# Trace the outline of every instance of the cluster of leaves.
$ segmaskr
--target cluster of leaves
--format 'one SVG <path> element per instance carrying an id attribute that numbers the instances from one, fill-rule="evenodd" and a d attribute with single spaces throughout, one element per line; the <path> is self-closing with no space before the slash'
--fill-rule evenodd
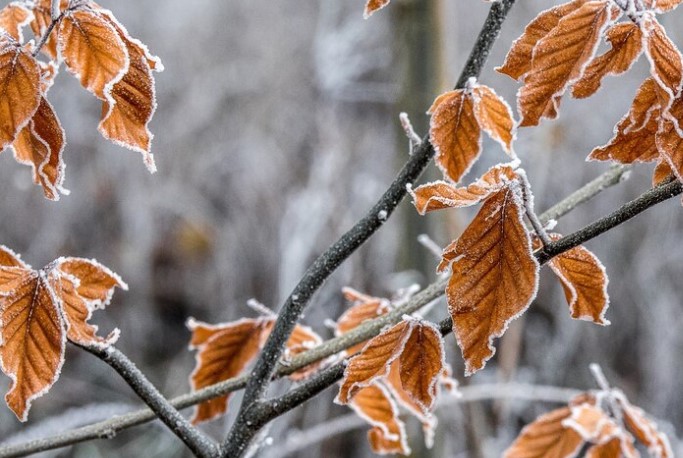
<path id="1" fill-rule="evenodd" d="M 518 93 L 518 108 L 521 118 L 520 126 L 535 126 L 544 118 L 557 118 L 562 95 L 569 89 L 575 98 L 586 98 L 597 92 L 605 76 L 624 74 L 641 54 L 645 54 L 650 64 L 651 77 L 642 84 L 629 111 L 615 128 L 614 136 L 607 145 L 595 149 L 588 158 L 592 160 L 609 160 L 626 164 L 637 162 L 657 162 L 653 183 L 657 184 L 673 174 L 680 179 L 683 175 L 683 96 L 681 92 L 683 81 L 683 60 L 679 51 L 657 19 L 656 15 L 672 11 L 682 0 L 573 0 L 542 12 L 527 26 L 523 35 L 515 41 L 503 64 L 498 71 L 524 83 Z M 596 55 L 603 38 L 611 47 L 601 55 Z"/>
<path id="2" fill-rule="evenodd" d="M 646 448 L 650 456 L 656 458 L 670 458 L 674 457 L 667 436 L 659 431 L 656 424 L 638 407 L 631 404 L 621 390 L 611 389 L 607 391 L 601 391 L 581 394 L 570 401 L 568 406 L 557 409 L 541 416 L 523 429 L 519 436 L 504 454 L 505 458 L 553 457 L 562 458 L 577 457 L 582 450 L 587 449 L 584 456 L 588 458 L 636 458 L 640 456 L 635 444 L 638 442 Z"/>
<path id="3" fill-rule="evenodd" d="M 17 161 L 32 167 L 34 182 L 41 186 L 47 199 L 56 200 L 63 194 L 65 134 L 60 122 L 47 96 L 62 63 L 72 75 L 78 78 L 82 86 L 102 101 L 102 111 L 98 129 L 103 136 L 115 143 L 142 153 L 147 167 L 151 172 L 155 171 L 154 159 L 150 151 L 152 136 L 148 126 L 156 108 L 154 80 L 151 72 L 164 70 L 160 60 L 151 54 L 143 43 L 131 36 L 110 11 L 89 0 L 62 0 L 58 16 L 52 17 L 51 0 L 13 1 L 0 11 L 0 82 L 5 89 L 0 93 L 0 150 L 11 146 Z M 28 25 L 39 42 L 24 40 L 23 29 Z M 47 62 L 36 59 L 39 51 L 47 58 Z"/>
<path id="4" fill-rule="evenodd" d="M 482 203 L 481 209 L 460 237 L 445 248 L 438 270 L 444 272 L 450 270 L 451 274 L 446 293 L 449 310 L 453 320 L 453 330 L 465 360 L 467 375 L 479 371 L 494 354 L 493 339 L 502 336 L 510 322 L 524 313 L 536 295 L 539 278 L 539 266 L 533 250 L 542 248 L 542 244 L 527 228 L 523 220 L 526 208 L 533 212 L 533 203 L 523 171 L 512 165 L 496 165 L 468 187 L 462 187 L 443 181 L 423 185 L 412 191 L 415 205 L 420 213 L 447 208 L 460 208 Z M 604 325 L 610 324 L 604 317 L 609 301 L 606 289 L 608 280 L 604 268 L 596 257 L 584 247 L 579 246 L 550 260 L 550 267 L 562 282 L 570 308 L 572 317 Z M 552 234 L 551 239 L 560 239 L 559 234 Z"/>
<path id="5" fill-rule="evenodd" d="M 94 310 L 105 308 L 109 303 L 116 287 L 127 289 L 126 285 L 116 274 L 94 260 L 75 258 L 59 258 L 40 270 L 35 270 L 21 260 L 19 256 L 4 246 L 0 247 L 0 369 L 12 379 L 12 385 L 5 397 L 7 404 L 21 421 L 26 421 L 32 401 L 46 393 L 57 380 L 64 361 L 65 345 L 67 340 L 77 344 L 107 348 L 118 339 L 119 331 L 115 330 L 105 338 L 97 336 L 97 327 L 88 323 Z"/>

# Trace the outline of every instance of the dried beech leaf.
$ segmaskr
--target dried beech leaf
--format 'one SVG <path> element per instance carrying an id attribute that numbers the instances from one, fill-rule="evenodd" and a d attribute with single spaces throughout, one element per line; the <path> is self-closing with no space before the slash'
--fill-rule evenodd
<path id="1" fill-rule="evenodd" d="M 595 445 L 589 448 L 586 454 L 586 458 L 639 458 L 639 455 L 634 445 L 633 440 L 630 436 L 621 435 L 603 444 Z"/>
<path id="2" fill-rule="evenodd" d="M 262 341 L 262 333 L 268 328 L 273 319 L 262 318 L 258 319 L 243 319 L 235 322 L 218 325 L 211 325 L 190 319 L 187 324 L 193 335 L 189 348 L 198 350 L 196 357 L 196 366 L 190 377 L 192 389 L 197 390 L 239 375 L 256 356 L 260 350 Z M 192 420 L 194 424 L 213 419 L 225 413 L 230 395 L 228 394 L 202 403 L 197 407 Z"/>
<path id="3" fill-rule="evenodd" d="M 23 3 L 16 1 L 10 3 L 1 10 L 0 11 L 0 27 L 5 31 L 15 40 L 21 43 L 24 43 L 23 28 L 31 22 L 34 18 L 33 13 Z"/>
<path id="4" fill-rule="evenodd" d="M 604 266 L 594 254 L 581 245 L 565 252 L 555 257 L 549 261 L 549 266 L 560 280 L 562 284 L 566 298 L 570 308 L 572 318 L 580 320 L 590 321 L 603 326 L 611 324 L 605 317 L 609 305 L 609 297 L 607 291 L 608 278 Z M 558 234 L 549 234 L 551 240 L 556 241 L 562 237 Z M 535 241 L 535 248 L 540 248 L 540 242 Z"/>
<path id="5" fill-rule="evenodd" d="M 59 53 L 63 58 L 68 70 L 80 80 L 82 86 L 102 100 L 108 101 L 112 106 L 115 102 L 111 93 L 112 89 L 127 73 L 129 65 L 129 57 L 125 44 L 107 18 L 87 5 L 67 11 L 59 24 L 58 37 Z"/>
<path id="6" fill-rule="evenodd" d="M 335 332 L 336 337 L 342 335 L 354 329 L 365 321 L 373 319 L 385 314 L 390 310 L 390 304 L 388 300 L 380 298 L 368 296 L 360 293 L 350 288 L 343 288 L 344 297 L 353 305 L 337 320 Z M 364 341 L 346 349 L 347 354 L 352 355 L 356 353 L 362 349 L 367 341 Z"/>
<path id="7" fill-rule="evenodd" d="M 51 274 L 50 279 L 53 289 L 62 301 L 63 311 L 63 316 L 68 328 L 67 336 L 70 341 L 85 345 L 93 345 L 104 347 L 111 345 L 118 339 L 119 330 L 115 329 L 105 339 L 97 336 L 98 327 L 89 323 L 93 311 L 105 308 L 110 302 L 116 287 L 127 290 L 127 286 L 118 275 L 94 260 L 75 258 L 65 258 L 58 261 L 56 268 Z"/>
<path id="8" fill-rule="evenodd" d="M 46 198 L 54 201 L 59 200 L 60 194 L 63 190 L 62 186 L 65 167 L 62 156 L 65 145 L 65 134 L 60 122 L 53 108 L 45 97 L 41 97 L 39 108 L 26 126 L 21 130 L 13 144 L 15 159 L 21 163 L 32 167 L 34 182 L 42 187 Z"/>
<path id="9" fill-rule="evenodd" d="M 576 405 L 570 407 L 571 413 L 570 417 L 561 422 L 566 428 L 570 428 L 577 432 L 585 441 L 597 444 L 603 444 L 621 435 L 621 430 L 617 424 L 598 406 L 591 403 Z"/>
<path id="10" fill-rule="evenodd" d="M 665 30 L 653 15 L 645 15 L 641 20 L 641 27 L 644 32 L 645 46 L 646 54 L 651 64 L 651 72 L 653 77 L 661 88 L 665 91 L 668 97 L 669 104 L 680 92 L 683 79 L 683 58 L 676 46 L 668 37 Z M 666 113 L 666 108 L 662 110 Z"/>
<path id="11" fill-rule="evenodd" d="M 340 390 L 335 400 L 338 404 L 347 404 L 359 390 L 370 385 L 377 380 L 388 375 L 391 363 L 399 357 L 410 335 L 414 325 L 414 321 L 403 321 L 368 341 L 360 353 L 350 359 L 345 371 Z"/>
<path id="12" fill-rule="evenodd" d="M 646 0 L 644 3 L 655 11 L 659 13 L 664 13 L 672 10 L 676 8 L 681 4 L 681 0 Z"/>
<path id="13" fill-rule="evenodd" d="M 474 101 L 474 114 L 481 129 L 485 131 L 489 136 L 500 144 L 508 155 L 515 157 L 512 147 L 512 143 L 516 135 L 514 121 L 512 111 L 506 101 L 496 94 L 494 90 L 485 85 L 476 85 L 472 90 Z"/>
<path id="14" fill-rule="evenodd" d="M 629 70 L 642 52 L 643 46 L 642 33 L 639 26 L 632 22 L 626 22 L 614 25 L 607 32 L 607 39 L 611 45 L 611 49 L 602 55 L 597 57 L 587 66 L 581 79 L 574 84 L 572 91 L 573 96 L 577 98 L 586 98 L 594 94 L 600 88 L 602 79 L 608 75 L 619 75 Z"/>
<path id="15" fill-rule="evenodd" d="M 373 13 L 383 8 L 389 4 L 390 0 L 368 0 L 365 6 L 364 15 L 365 19 L 369 18 Z"/>
<path id="16" fill-rule="evenodd" d="M 653 175 L 652 185 L 656 186 L 660 185 L 672 177 L 673 177 L 674 173 L 669 164 L 665 159 L 660 159 L 656 165 Z"/>
<path id="17" fill-rule="evenodd" d="M 4 89 L 0 94 L 0 117 L 3 121 L 0 125 L 0 151 L 13 143 L 21 129 L 27 124 L 39 107 L 41 99 L 40 92 L 40 68 L 36 60 L 17 43 L 6 36 L 0 38 L 0 84 Z"/>
<path id="18" fill-rule="evenodd" d="M 520 126 L 537 126 L 542 116 L 555 112 L 556 99 L 562 96 L 568 87 L 582 76 L 585 66 L 593 58 L 604 30 L 618 15 L 620 10 L 607 1 L 589 1 L 578 9 L 563 17 L 555 28 L 537 43 L 533 51 L 532 68 L 525 77 L 524 85 L 518 92 L 518 107 L 522 120 Z"/>
<path id="19" fill-rule="evenodd" d="M 531 241 L 523 222 L 524 208 L 519 183 L 513 182 L 486 200 L 478 214 L 459 239 L 446 248 L 439 269 L 443 271 L 450 265 L 452 273 L 446 292 L 449 309 L 453 320 L 453 330 L 465 360 L 467 374 L 471 374 L 483 368 L 486 362 L 495 352 L 492 340 L 503 335 L 509 323 L 525 311 L 535 296 L 537 290 L 539 265 L 532 253 Z"/>
<path id="20" fill-rule="evenodd" d="M 10 249 L 0 244 L 0 266 L 11 267 L 20 267 L 26 269 L 31 269 L 31 267 L 27 265 L 22 261 L 21 262 L 20 256 Z M 4 283 L 0 278 L 0 284 Z M 9 275 L 14 276 L 14 273 Z M 0 294 L 2 294 L 1 289 Z"/>
<path id="21" fill-rule="evenodd" d="M 577 456 L 584 442 L 580 435 L 573 430 L 563 427 L 563 421 L 570 417 L 571 413 L 570 408 L 564 407 L 541 416 L 532 423 L 526 426 L 512 445 L 505 451 L 504 458 L 543 458 L 547 457 L 568 458 Z"/>
<path id="22" fill-rule="evenodd" d="M 657 458 L 673 458 L 674 455 L 667 436 L 658 430 L 656 423 L 649 418 L 642 409 L 633 405 L 623 396 L 620 396 L 619 401 L 623 411 L 624 422 L 629 431 L 635 436 L 637 440 L 647 447 L 650 456 Z"/>
<path id="23" fill-rule="evenodd" d="M 385 388 L 380 385 L 373 384 L 359 390 L 348 405 L 362 418 L 374 427 L 368 433 L 368 438 L 373 452 L 383 455 L 395 453 L 407 455 L 411 452 L 408 446 L 404 423 L 398 418 L 398 411 Z"/>
<path id="24" fill-rule="evenodd" d="M 637 162 L 648 162 L 656 160 L 660 154 L 656 142 L 656 135 L 659 128 L 660 111 L 659 106 L 658 87 L 654 79 L 648 78 L 640 87 L 628 112 L 620 121 L 615 128 L 614 136 L 607 145 L 594 149 L 587 159 L 592 160 L 599 160 L 603 161 L 610 160 L 626 164 Z"/>
<path id="25" fill-rule="evenodd" d="M 448 208 L 458 208 L 467 207 L 479 203 L 517 177 L 515 170 L 511 167 L 506 165 L 497 165 L 488 170 L 483 176 L 469 186 L 459 188 L 447 182 L 439 181 L 420 186 L 414 190 L 410 190 L 417 212 L 423 215 L 428 212 Z"/>
<path id="26" fill-rule="evenodd" d="M 555 28 L 563 17 L 581 7 L 588 0 L 575 0 L 570 2 L 551 8 L 542 12 L 531 22 L 527 26 L 523 34 L 513 44 L 505 59 L 504 65 L 495 69 L 497 71 L 518 80 L 531 69 L 533 50 L 537 43 L 548 34 L 551 30 Z"/>
<path id="27" fill-rule="evenodd" d="M 119 145 L 141 153 L 147 167 L 152 173 L 157 170 L 151 152 L 151 143 L 153 136 L 148 127 L 156 109 L 156 100 L 154 79 L 152 75 L 153 65 L 160 71 L 163 67 L 158 58 L 152 56 L 144 45 L 131 37 L 123 26 L 117 22 L 113 16 L 109 13 L 103 15 L 115 29 L 125 44 L 129 57 L 129 67 L 127 72 L 120 81 L 114 85 L 111 94 L 115 103 L 105 100 L 103 103 L 101 121 L 98 128 L 103 136 Z"/>
<path id="28" fill-rule="evenodd" d="M 656 143 L 658 150 L 662 157 L 666 160 L 678 179 L 683 178 L 683 132 L 678 126 L 677 122 L 672 121 L 671 117 L 677 120 L 683 120 L 683 95 L 679 95 L 673 102 L 669 110 L 669 116 L 660 118 L 659 129 L 656 135 Z"/>
<path id="29" fill-rule="evenodd" d="M 297 355 L 320 345 L 323 341 L 321 337 L 309 327 L 297 324 L 285 346 L 284 358 L 289 359 Z M 296 381 L 306 378 L 318 370 L 321 363 L 317 362 L 305 367 L 289 375 L 289 378 Z"/>
<path id="30" fill-rule="evenodd" d="M 437 98 L 428 112 L 431 116 L 430 127 L 430 139 L 436 151 L 436 162 L 446 177 L 457 183 L 469 170 L 481 153 L 481 130 L 474 113 L 474 100 L 466 90 L 457 90 L 445 93 Z"/>
<path id="31" fill-rule="evenodd" d="M 5 397 L 8 406 L 22 422 L 26 421 L 32 401 L 46 393 L 57 379 L 64 360 L 66 337 L 63 320 L 58 307 L 58 301 L 49 285 L 46 273 L 17 267 L 0 267 L 0 271 L 14 270 L 18 277 L 19 283 L 10 293 L 0 296 L 0 363 L 3 372 L 12 379 L 11 387 Z"/>

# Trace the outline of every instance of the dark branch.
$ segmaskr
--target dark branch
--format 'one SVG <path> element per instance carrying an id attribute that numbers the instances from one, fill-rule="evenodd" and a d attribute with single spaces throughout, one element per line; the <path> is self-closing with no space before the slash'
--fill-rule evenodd
<path id="1" fill-rule="evenodd" d="M 106 363 L 118 373 L 134 391 L 150 408 L 156 415 L 197 457 L 210 458 L 217 456 L 218 448 L 216 444 L 204 435 L 176 410 L 134 364 L 124 354 L 114 347 L 109 347 L 105 349 L 93 346 L 85 346 L 77 345 L 92 354 Z"/>
<path id="2" fill-rule="evenodd" d="M 251 373 L 237 418 L 222 446 L 222 456 L 238 457 L 246 450 L 254 435 L 254 429 L 248 425 L 255 424 L 249 413 L 252 406 L 257 404 L 264 396 L 284 350 L 285 344 L 313 295 L 335 269 L 379 229 L 406 195 L 406 186 L 413 183 L 422 173 L 435 153 L 427 135 L 389 188 L 366 216 L 321 255 L 316 260 L 308 269 L 285 303 L 280 312 L 273 330 Z M 502 0 L 493 4 L 485 22 L 456 85 L 456 89 L 464 88 L 468 80 L 479 76 L 504 21 L 515 0 Z"/>

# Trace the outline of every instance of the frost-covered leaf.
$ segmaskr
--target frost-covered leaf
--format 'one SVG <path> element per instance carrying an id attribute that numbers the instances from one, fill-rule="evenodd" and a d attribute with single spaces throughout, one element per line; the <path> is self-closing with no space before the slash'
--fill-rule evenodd
<path id="1" fill-rule="evenodd" d="M 436 160 L 437 164 L 446 176 L 456 183 L 467 173 L 480 154 L 481 150 L 481 130 L 474 113 L 474 101 L 470 93 L 466 90 L 454 90 L 441 95 L 436 99 L 428 112 L 431 116 L 430 129 L 430 139 L 436 151 Z"/>
<path id="2" fill-rule="evenodd" d="M 424 416 L 433 410 L 437 395 L 438 385 L 445 366 L 445 354 L 441 334 L 437 328 L 431 324 L 415 320 L 409 337 L 406 342 L 397 361 L 399 366 L 399 376 L 402 388 L 415 402 L 420 408 Z"/>
<path id="3" fill-rule="evenodd" d="M 683 94 L 679 94 L 677 98 L 673 100 L 669 110 L 669 116 L 661 116 L 659 129 L 656 135 L 656 143 L 658 150 L 662 157 L 666 160 L 678 179 L 683 178 L 683 131 L 679 126 L 683 121 Z M 676 119 L 676 123 L 671 119 Z"/>
<path id="4" fill-rule="evenodd" d="M 129 57 L 125 43 L 105 16 L 88 4 L 78 4 L 78 6 L 68 9 L 59 24 L 58 35 L 58 43 L 59 53 L 64 60 L 67 69 L 79 79 L 82 86 L 102 100 L 115 104 L 111 89 L 124 77 L 129 67 Z"/>
<path id="5" fill-rule="evenodd" d="M 660 91 L 657 84 L 653 78 L 648 78 L 639 88 L 628 113 L 622 118 L 615 128 L 614 136 L 607 145 L 594 149 L 589 156 L 588 160 L 598 160 L 603 161 L 610 160 L 621 163 L 628 164 L 636 162 L 648 162 L 656 160 L 660 154 L 656 142 L 656 135 L 659 128 L 659 123 L 661 115 L 659 107 L 659 95 Z"/>
<path id="6" fill-rule="evenodd" d="M 290 336 L 285 346 L 285 351 L 283 357 L 286 359 L 290 359 L 295 356 L 322 344 L 323 340 L 317 333 L 307 326 L 297 325 Z M 317 371 L 321 363 L 318 362 L 305 367 L 289 375 L 289 378 L 296 381 L 304 379 Z"/>
<path id="7" fill-rule="evenodd" d="M 571 416 L 570 408 L 564 407 L 543 415 L 524 428 L 517 439 L 506 451 L 504 455 L 505 458 L 544 458 L 548 457 L 565 458 L 576 457 L 584 442 L 580 435 L 573 430 L 564 427 L 563 422 Z"/>
<path id="8" fill-rule="evenodd" d="M 563 17 L 581 7 L 588 0 L 575 0 L 541 12 L 534 20 L 527 25 L 523 34 L 513 44 L 505 59 L 504 64 L 500 67 L 496 68 L 497 71 L 518 80 L 530 70 L 531 66 L 533 51 L 537 43 L 555 28 Z"/>
<path id="9" fill-rule="evenodd" d="M 17 1 L 13 1 L 3 8 L 0 12 L 0 27 L 5 31 L 15 40 L 21 43 L 24 41 L 23 32 L 23 28 L 31 22 L 34 18 L 32 11 L 24 3 Z"/>
<path id="10" fill-rule="evenodd" d="M 385 388 L 380 385 L 374 384 L 360 389 L 348 404 L 358 415 L 372 425 L 372 429 L 368 433 L 368 438 L 373 452 L 384 455 L 395 453 L 406 455 L 410 454 L 404 423 L 398 418 L 398 409 Z"/>
<path id="11" fill-rule="evenodd" d="M 452 273 L 446 292 L 449 310 L 453 320 L 453 330 L 465 360 L 467 374 L 471 374 L 483 368 L 486 362 L 495 352 L 492 340 L 503 335 L 509 323 L 525 311 L 535 296 L 537 290 L 539 265 L 532 253 L 531 241 L 523 223 L 524 207 L 521 188 L 518 182 L 512 182 L 486 200 L 476 217 L 460 237 L 444 250 L 443 260 L 439 268 L 442 272 L 450 266 Z"/>
<path id="12" fill-rule="evenodd" d="M 30 24 L 33 32 L 36 37 L 43 37 L 52 21 L 51 16 L 51 4 L 52 0 L 34 0 L 32 10 L 34 18 Z M 42 54 L 43 53 L 53 60 L 57 58 L 57 33 L 52 33 L 41 50 Z M 68 7 L 69 0 L 60 0 L 60 12 Z"/>
<path id="13" fill-rule="evenodd" d="M 112 340 L 98 339 L 95 334 L 97 328 L 87 323 L 96 304 L 104 305 L 111 297 L 113 286 L 100 301 L 90 300 L 90 293 L 105 287 L 101 284 L 93 283 L 95 276 L 84 273 L 83 264 L 89 264 L 85 271 L 96 267 L 102 273 L 116 279 L 116 286 L 125 287 L 118 277 L 96 262 L 74 258 L 62 258 L 37 271 L 22 262 L 16 254 L 4 247 L 0 247 L 0 360 L 2 371 L 12 379 L 12 385 L 5 398 L 9 407 L 22 422 L 26 420 L 32 401 L 46 393 L 57 379 L 64 359 L 64 348 L 67 337 L 75 342 L 86 344 L 94 343 L 103 347 L 110 344 Z M 79 310 L 73 311 L 73 302 L 80 302 Z"/>
<path id="14" fill-rule="evenodd" d="M 426 184 L 410 191 L 413 198 L 413 202 L 418 212 L 423 215 L 431 211 L 449 208 L 458 208 L 467 207 L 479 203 L 517 177 L 515 170 L 511 167 L 506 165 L 497 165 L 488 170 L 482 177 L 467 187 L 457 187 L 448 182 L 440 181 Z"/>
<path id="15" fill-rule="evenodd" d="M 672 10 L 676 8 L 681 4 L 681 0 L 644 0 L 645 5 L 658 13 L 664 13 Z"/>
<path id="16" fill-rule="evenodd" d="M 665 30 L 653 15 L 645 15 L 641 20 L 640 25 L 644 33 L 645 45 L 645 52 L 651 64 L 651 74 L 655 80 L 668 96 L 668 104 L 662 102 L 662 111 L 665 112 L 667 107 L 680 92 L 683 79 L 683 58 L 680 52 L 676 46 L 667 35 Z"/>
<path id="17" fill-rule="evenodd" d="M 618 75 L 627 72 L 641 54 L 643 46 L 642 33 L 638 25 L 632 22 L 626 22 L 614 25 L 607 32 L 606 38 L 611 45 L 611 49 L 596 58 L 587 66 L 581 79 L 575 83 L 572 89 L 573 96 L 577 98 L 585 98 L 594 94 L 600 88 L 602 79 L 608 75 Z"/>
<path id="18" fill-rule="evenodd" d="M 369 18 L 373 13 L 383 8 L 389 4 L 390 0 L 367 0 L 365 7 L 364 14 L 365 19 Z"/>
<path id="19" fill-rule="evenodd" d="M 65 144 L 64 131 L 54 109 L 45 97 L 41 97 L 39 108 L 28 123 L 18 134 L 12 146 L 17 161 L 31 167 L 33 172 L 33 179 L 35 184 L 42 186 L 45 197 L 51 200 L 59 200 L 60 194 L 64 177 L 64 164 L 62 156 Z"/>
<path id="20" fill-rule="evenodd" d="M 368 341 L 359 354 L 351 358 L 345 370 L 340 390 L 334 402 L 341 404 L 347 404 L 359 390 L 388 375 L 391 365 L 401 354 L 414 326 L 414 321 L 402 321 L 402 322 L 385 331 Z"/>
<path id="21" fill-rule="evenodd" d="M 111 345 L 117 340 L 120 331 L 116 329 L 105 338 L 99 337 L 97 333 L 98 327 L 88 323 L 94 311 L 100 309 L 104 309 L 110 302 L 116 287 L 127 290 L 127 286 L 118 275 L 96 261 L 87 259 L 75 258 L 65 258 L 59 260 L 54 270 L 50 272 L 50 281 L 53 289 L 62 302 L 63 317 L 67 325 L 68 332 L 67 336 L 70 341 L 85 345 L 93 345 L 104 347 Z"/>
<path id="22" fill-rule="evenodd" d="M 620 436 L 621 432 L 620 428 L 610 417 L 610 416 L 597 405 L 592 403 L 586 403 L 570 406 L 571 416 L 563 421 L 563 425 L 574 430 L 586 441 L 596 444 L 602 444 Z"/>
<path id="23" fill-rule="evenodd" d="M 235 322 L 216 325 L 206 324 L 190 319 L 187 324 L 193 335 L 190 344 L 190 350 L 198 350 L 196 357 L 196 366 L 190 377 L 192 389 L 197 390 L 239 375 L 257 355 L 260 350 L 263 340 L 263 333 L 268 331 L 272 324 L 272 318 L 260 318 L 256 319 L 243 319 Z M 193 416 L 193 423 L 207 421 L 222 415 L 226 411 L 230 393 L 207 401 L 198 405 Z"/>
<path id="24" fill-rule="evenodd" d="M 586 453 L 586 458 L 638 458 L 641 456 L 637 451 L 632 437 L 626 433 L 618 436 L 605 443 L 591 446 Z"/>
<path id="25" fill-rule="evenodd" d="M 354 329 L 365 321 L 376 318 L 389 312 L 391 308 L 390 303 L 387 299 L 369 296 L 361 293 L 351 288 L 344 288 L 343 293 L 347 301 L 351 302 L 351 307 L 343 313 L 336 323 L 335 335 L 340 336 Z M 346 352 L 351 355 L 356 353 L 361 350 L 367 341 L 363 341 L 347 349 Z"/>
<path id="26" fill-rule="evenodd" d="M 474 114 L 481 129 L 488 134 L 491 138 L 499 143 L 507 154 L 514 157 L 512 143 L 515 137 L 515 125 L 511 108 L 506 101 L 496 94 L 494 90 L 484 85 L 475 85 L 472 89 L 472 94 L 474 101 Z"/>
<path id="27" fill-rule="evenodd" d="M 655 422 L 650 419 L 643 410 L 638 407 L 633 405 L 623 395 L 618 397 L 623 413 L 624 421 L 627 428 L 636 438 L 641 443 L 645 446 L 652 457 L 657 458 L 672 458 L 674 455 L 667 436 L 659 430 Z"/>
<path id="28" fill-rule="evenodd" d="M 604 266 L 594 254 L 581 245 L 550 259 L 548 265 L 560 280 L 570 309 L 572 318 L 582 320 L 591 321 L 600 325 L 610 325 L 609 321 L 604 317 L 609 305 L 609 297 L 607 291 L 608 278 Z M 554 242 L 562 237 L 558 234 L 548 234 Z M 541 248 L 540 242 L 535 240 L 535 248 Z"/>
<path id="29" fill-rule="evenodd" d="M 8 36 L 1 36 L 0 41 L 0 85 L 3 89 L 0 93 L 0 117 L 3 121 L 0 125 L 0 151 L 10 145 L 16 138 L 21 129 L 28 123 L 38 109 L 41 100 L 40 91 L 40 67 L 35 59 L 15 41 Z"/>
<path id="30" fill-rule="evenodd" d="M 524 80 L 524 85 L 518 93 L 518 106 L 522 119 L 520 126 L 533 126 L 538 124 L 543 116 L 552 115 L 556 110 L 556 100 L 563 95 L 568 87 L 582 76 L 585 67 L 594 56 L 605 28 L 619 15 L 620 10 L 609 1 L 590 1 L 563 17 L 551 31 L 537 43 L 534 49 L 531 67 Z"/>
<path id="31" fill-rule="evenodd" d="M 121 80 L 114 85 L 110 95 L 115 103 L 107 100 L 103 102 L 101 121 L 98 128 L 103 136 L 117 144 L 141 153 L 145 163 L 150 172 L 154 172 L 156 168 L 151 150 L 151 143 L 153 136 L 148 127 L 156 109 L 155 85 L 152 70 L 162 71 L 163 67 L 159 59 L 151 55 L 144 44 L 130 36 L 127 31 L 114 17 L 109 11 L 103 11 L 102 15 L 116 31 L 125 44 L 129 58 L 129 65 L 128 70 Z"/>
<path id="32" fill-rule="evenodd" d="M 670 166 L 668 162 L 664 159 L 660 158 L 657 163 L 654 170 L 653 174 L 652 185 L 657 186 L 663 183 L 674 175 L 673 171 Z"/>

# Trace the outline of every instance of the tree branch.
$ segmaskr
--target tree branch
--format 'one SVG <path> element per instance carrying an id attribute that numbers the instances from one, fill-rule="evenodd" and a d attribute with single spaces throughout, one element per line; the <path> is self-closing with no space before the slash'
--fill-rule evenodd
<path id="1" fill-rule="evenodd" d="M 143 401 L 147 404 L 154 413 L 198 458 L 211 458 L 216 456 L 218 452 L 217 444 L 205 436 L 196 428 L 173 407 L 135 365 L 120 351 L 112 346 L 104 349 L 94 346 L 87 346 L 76 344 L 76 345 L 97 357 L 114 369 Z"/>
<path id="2" fill-rule="evenodd" d="M 62 20 L 63 14 L 60 10 L 60 0 L 52 0 L 50 10 L 51 17 L 51 21 L 43 35 L 41 37 L 32 55 L 35 59 L 38 55 L 47 42 L 49 38 L 57 24 Z"/>
<path id="3" fill-rule="evenodd" d="M 435 153 L 427 135 L 416 149 L 393 183 L 365 217 L 328 249 L 310 266 L 281 309 L 273 329 L 261 353 L 249 378 L 242 403 L 236 420 L 222 445 L 221 456 L 238 457 L 246 450 L 254 435 L 249 423 L 254 423 L 249 415 L 252 405 L 256 405 L 264 396 L 284 350 L 285 344 L 313 295 L 334 270 L 381 227 L 407 193 L 406 186 L 413 183 L 422 173 Z M 515 0 L 499 0 L 492 5 L 486 20 L 456 85 L 456 89 L 463 88 L 471 77 L 478 77 L 488 57 L 491 48 L 498 36 L 502 25 Z"/>
<path id="4" fill-rule="evenodd" d="M 342 336 L 331 339 L 321 345 L 296 356 L 286 365 L 280 365 L 276 373 L 276 377 L 282 377 L 299 369 L 338 353 L 358 343 L 375 336 L 385 327 L 400 320 L 403 314 L 410 313 L 423 307 L 443 295 L 447 280 L 443 279 L 430 285 L 417 294 L 407 303 L 389 315 L 385 315 L 364 323 L 358 327 Z M 20 444 L 0 447 L 0 457 L 17 457 L 68 446 L 94 439 L 112 438 L 120 431 L 155 420 L 156 416 L 150 409 L 144 409 L 72 430 L 58 435 L 30 441 Z M 589 200 L 608 188 L 621 182 L 628 169 L 622 166 L 615 166 L 574 192 L 542 214 L 539 219 L 546 222 L 551 219 L 559 219 L 583 203 Z M 201 390 L 176 397 L 168 402 L 177 409 L 184 409 L 246 387 L 247 376 L 243 375 L 205 388 Z"/>

